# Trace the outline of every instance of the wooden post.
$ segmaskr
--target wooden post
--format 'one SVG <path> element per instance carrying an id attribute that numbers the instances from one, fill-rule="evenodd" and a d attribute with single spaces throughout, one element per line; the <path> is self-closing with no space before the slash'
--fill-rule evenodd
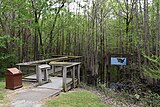
<path id="1" fill-rule="evenodd" d="M 36 65 L 36 76 L 37 82 L 39 79 L 38 69 L 38 65 Z"/>
<path id="2" fill-rule="evenodd" d="M 64 65 L 63 70 L 63 88 L 65 93 L 67 90 L 66 77 L 67 77 L 66 73 L 67 75 L 67 69 Z"/>
<path id="3" fill-rule="evenodd" d="M 77 74 L 78 78 L 78 87 L 80 84 L 80 63 L 78 66 L 78 76 Z"/>
<path id="4" fill-rule="evenodd" d="M 55 71 L 55 67 L 56 66 L 52 65 L 52 72 L 54 76 Z"/>
<path id="5" fill-rule="evenodd" d="M 48 69 L 43 69 L 45 70 L 44 73 L 44 79 L 47 83 L 49 80 Z"/>
<path id="6" fill-rule="evenodd" d="M 42 83 L 42 71 L 38 66 L 38 82 L 40 86 Z"/>
<path id="7" fill-rule="evenodd" d="M 73 66 L 72 72 L 72 76 L 73 88 L 75 88 L 76 87 L 75 82 L 75 66 Z"/>
<path id="8" fill-rule="evenodd" d="M 18 67 L 21 72 L 20 64 Z"/>

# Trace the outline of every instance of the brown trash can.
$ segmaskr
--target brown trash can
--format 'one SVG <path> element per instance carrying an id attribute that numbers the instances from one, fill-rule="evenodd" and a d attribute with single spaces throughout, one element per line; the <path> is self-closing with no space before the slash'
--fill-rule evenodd
<path id="1" fill-rule="evenodd" d="M 8 70 L 7 68 L 6 75 L 6 89 L 10 89 L 13 90 L 19 88 L 23 87 L 22 86 L 22 72 L 16 68 L 9 68 Z"/>

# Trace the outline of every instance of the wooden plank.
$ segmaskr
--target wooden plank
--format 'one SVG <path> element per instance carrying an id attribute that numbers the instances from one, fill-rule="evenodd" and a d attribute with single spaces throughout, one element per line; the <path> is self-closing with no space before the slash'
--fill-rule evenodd
<path id="1" fill-rule="evenodd" d="M 68 58 L 74 58 L 72 59 L 82 58 L 82 56 L 68 56 Z"/>
<path id="2" fill-rule="evenodd" d="M 15 64 L 18 66 L 24 66 L 33 65 L 41 63 L 44 63 L 52 61 L 59 61 L 69 58 L 65 56 L 65 57 L 54 58 L 50 59 L 41 60 L 28 62 Z"/>
<path id="3" fill-rule="evenodd" d="M 65 66 L 73 64 L 73 62 L 60 62 L 52 61 L 48 64 L 50 65 L 59 66 Z"/>
<path id="4" fill-rule="evenodd" d="M 83 57 L 81 56 L 68 56 L 68 58 L 63 60 L 64 61 L 66 61 L 75 60 L 73 62 L 79 62 L 79 60 Z M 72 62 L 72 61 L 71 61 L 71 62 Z"/>
<path id="5" fill-rule="evenodd" d="M 75 63 L 70 64 L 72 65 L 65 66 L 68 68 L 78 65 L 82 64 L 80 63 L 82 62 L 77 62 Z"/>

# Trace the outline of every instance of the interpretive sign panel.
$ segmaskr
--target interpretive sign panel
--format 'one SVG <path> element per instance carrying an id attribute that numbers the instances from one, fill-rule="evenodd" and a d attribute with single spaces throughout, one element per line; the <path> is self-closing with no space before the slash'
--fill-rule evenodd
<path id="1" fill-rule="evenodd" d="M 111 57 L 111 65 L 126 65 L 127 63 L 127 58 L 123 57 Z"/>

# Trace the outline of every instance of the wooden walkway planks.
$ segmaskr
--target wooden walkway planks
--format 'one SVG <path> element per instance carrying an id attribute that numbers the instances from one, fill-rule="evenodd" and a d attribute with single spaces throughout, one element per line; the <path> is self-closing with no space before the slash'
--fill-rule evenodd
<path id="1" fill-rule="evenodd" d="M 62 83 L 63 79 L 62 77 L 50 77 L 51 83 L 47 83 L 40 86 L 37 86 L 41 88 L 55 89 L 63 90 L 63 81 Z M 67 78 L 66 81 L 67 84 L 71 82 L 72 82 L 72 78 Z"/>
<path id="2" fill-rule="evenodd" d="M 51 82 L 49 83 L 44 84 L 40 86 L 37 86 L 43 88 L 56 89 L 63 90 L 63 78 L 61 77 L 50 77 Z M 31 79 L 32 80 L 36 80 L 36 74 L 32 75 L 24 78 L 29 80 Z M 66 84 L 70 84 L 68 83 L 72 82 L 72 78 L 66 78 Z"/>

